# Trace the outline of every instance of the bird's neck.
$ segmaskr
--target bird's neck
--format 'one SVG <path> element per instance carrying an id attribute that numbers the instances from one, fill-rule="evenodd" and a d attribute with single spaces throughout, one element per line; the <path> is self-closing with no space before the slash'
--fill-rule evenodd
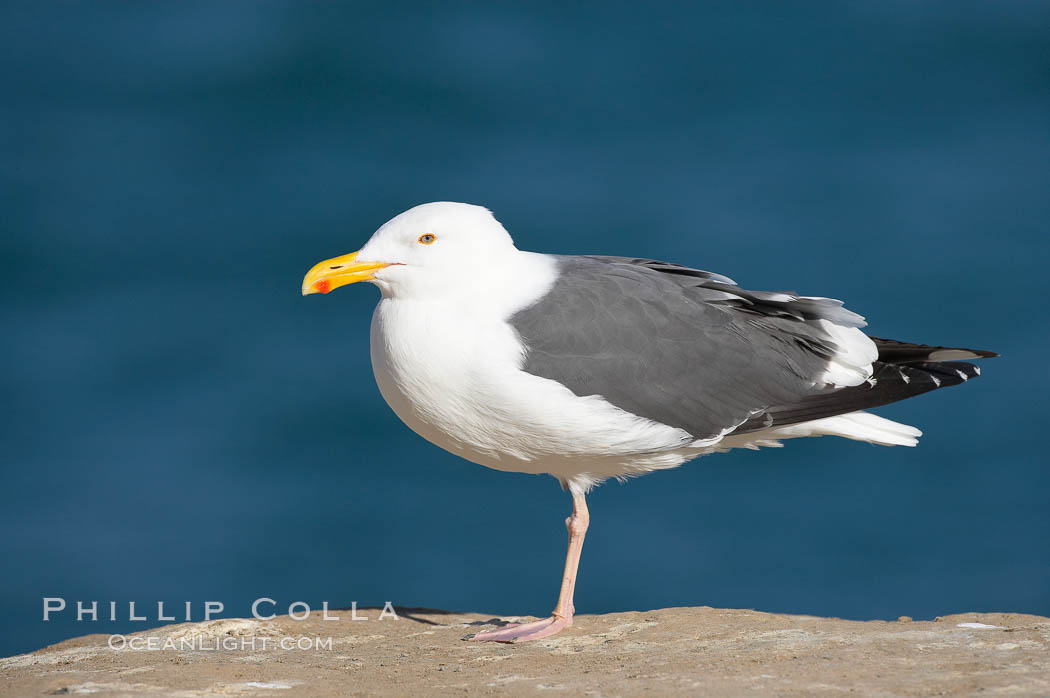
<path id="1" fill-rule="evenodd" d="M 512 255 L 466 266 L 451 276 L 446 273 L 421 274 L 396 287 L 381 287 L 383 302 L 400 305 L 439 315 L 456 314 L 503 321 L 537 301 L 551 288 L 558 274 L 555 258 L 547 255 L 515 250 Z"/>

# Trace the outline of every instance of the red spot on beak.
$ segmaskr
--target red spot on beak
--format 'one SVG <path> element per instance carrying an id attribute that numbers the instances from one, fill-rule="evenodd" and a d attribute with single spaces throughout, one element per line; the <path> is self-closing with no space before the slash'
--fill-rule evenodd
<path id="1" fill-rule="evenodd" d="M 331 285 L 329 280 L 320 280 L 315 283 L 314 286 L 319 293 L 326 294 L 331 290 Z"/>

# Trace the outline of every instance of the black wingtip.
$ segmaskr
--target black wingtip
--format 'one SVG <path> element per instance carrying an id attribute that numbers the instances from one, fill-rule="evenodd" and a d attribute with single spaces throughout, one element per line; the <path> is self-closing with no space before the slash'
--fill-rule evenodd
<path id="1" fill-rule="evenodd" d="M 998 353 L 989 351 L 965 348 L 911 343 L 875 337 L 870 337 L 878 348 L 880 361 L 898 364 L 925 362 L 965 361 L 977 359 L 999 357 Z"/>
<path id="2" fill-rule="evenodd" d="M 807 397 L 793 404 L 772 407 L 743 423 L 734 433 L 746 433 L 786 425 L 794 424 L 877 407 L 906 399 L 941 388 L 959 385 L 979 376 L 981 372 L 977 365 L 960 361 L 940 361 L 893 363 L 875 362 L 872 380 L 861 384 Z"/>

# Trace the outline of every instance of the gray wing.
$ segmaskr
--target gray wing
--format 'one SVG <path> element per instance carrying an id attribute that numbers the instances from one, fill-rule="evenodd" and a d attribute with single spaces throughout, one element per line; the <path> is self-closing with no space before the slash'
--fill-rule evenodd
<path id="1" fill-rule="evenodd" d="M 726 433 L 773 406 L 789 404 L 833 390 L 818 381 L 838 347 L 817 322 L 824 319 L 849 327 L 863 326 L 863 319 L 843 308 L 837 300 L 744 290 L 720 275 L 656 261 L 616 257 L 557 256 L 560 274 L 549 293 L 510 319 L 527 348 L 524 371 L 561 382 L 579 396 L 599 395 L 627 412 L 682 429 L 701 439 Z"/>

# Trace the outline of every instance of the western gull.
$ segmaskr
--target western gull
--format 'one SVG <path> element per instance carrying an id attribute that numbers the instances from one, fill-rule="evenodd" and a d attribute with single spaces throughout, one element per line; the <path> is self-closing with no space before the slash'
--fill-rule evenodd
<path id="1" fill-rule="evenodd" d="M 478 641 L 518 642 L 546 637 L 572 625 L 575 579 L 589 516 L 584 495 L 607 478 L 623 479 L 677 466 L 702 454 L 779 445 L 786 438 L 832 435 L 884 445 L 916 446 L 920 430 L 862 411 L 969 380 L 979 374 L 978 366 L 960 361 L 997 355 L 992 352 L 908 343 L 866 336 L 864 319 L 833 299 L 744 289 L 720 274 L 648 259 L 605 256 L 564 256 L 521 251 L 486 207 L 440 201 L 414 207 L 381 226 L 358 252 L 323 261 L 306 273 L 302 294 L 323 293 L 363 280 L 378 286 L 382 295 L 371 320 L 371 361 L 380 393 L 400 419 L 421 437 L 463 458 L 496 470 L 553 475 L 572 496 L 573 512 L 567 519 L 568 549 L 559 598 L 550 618 L 475 634 Z"/>

